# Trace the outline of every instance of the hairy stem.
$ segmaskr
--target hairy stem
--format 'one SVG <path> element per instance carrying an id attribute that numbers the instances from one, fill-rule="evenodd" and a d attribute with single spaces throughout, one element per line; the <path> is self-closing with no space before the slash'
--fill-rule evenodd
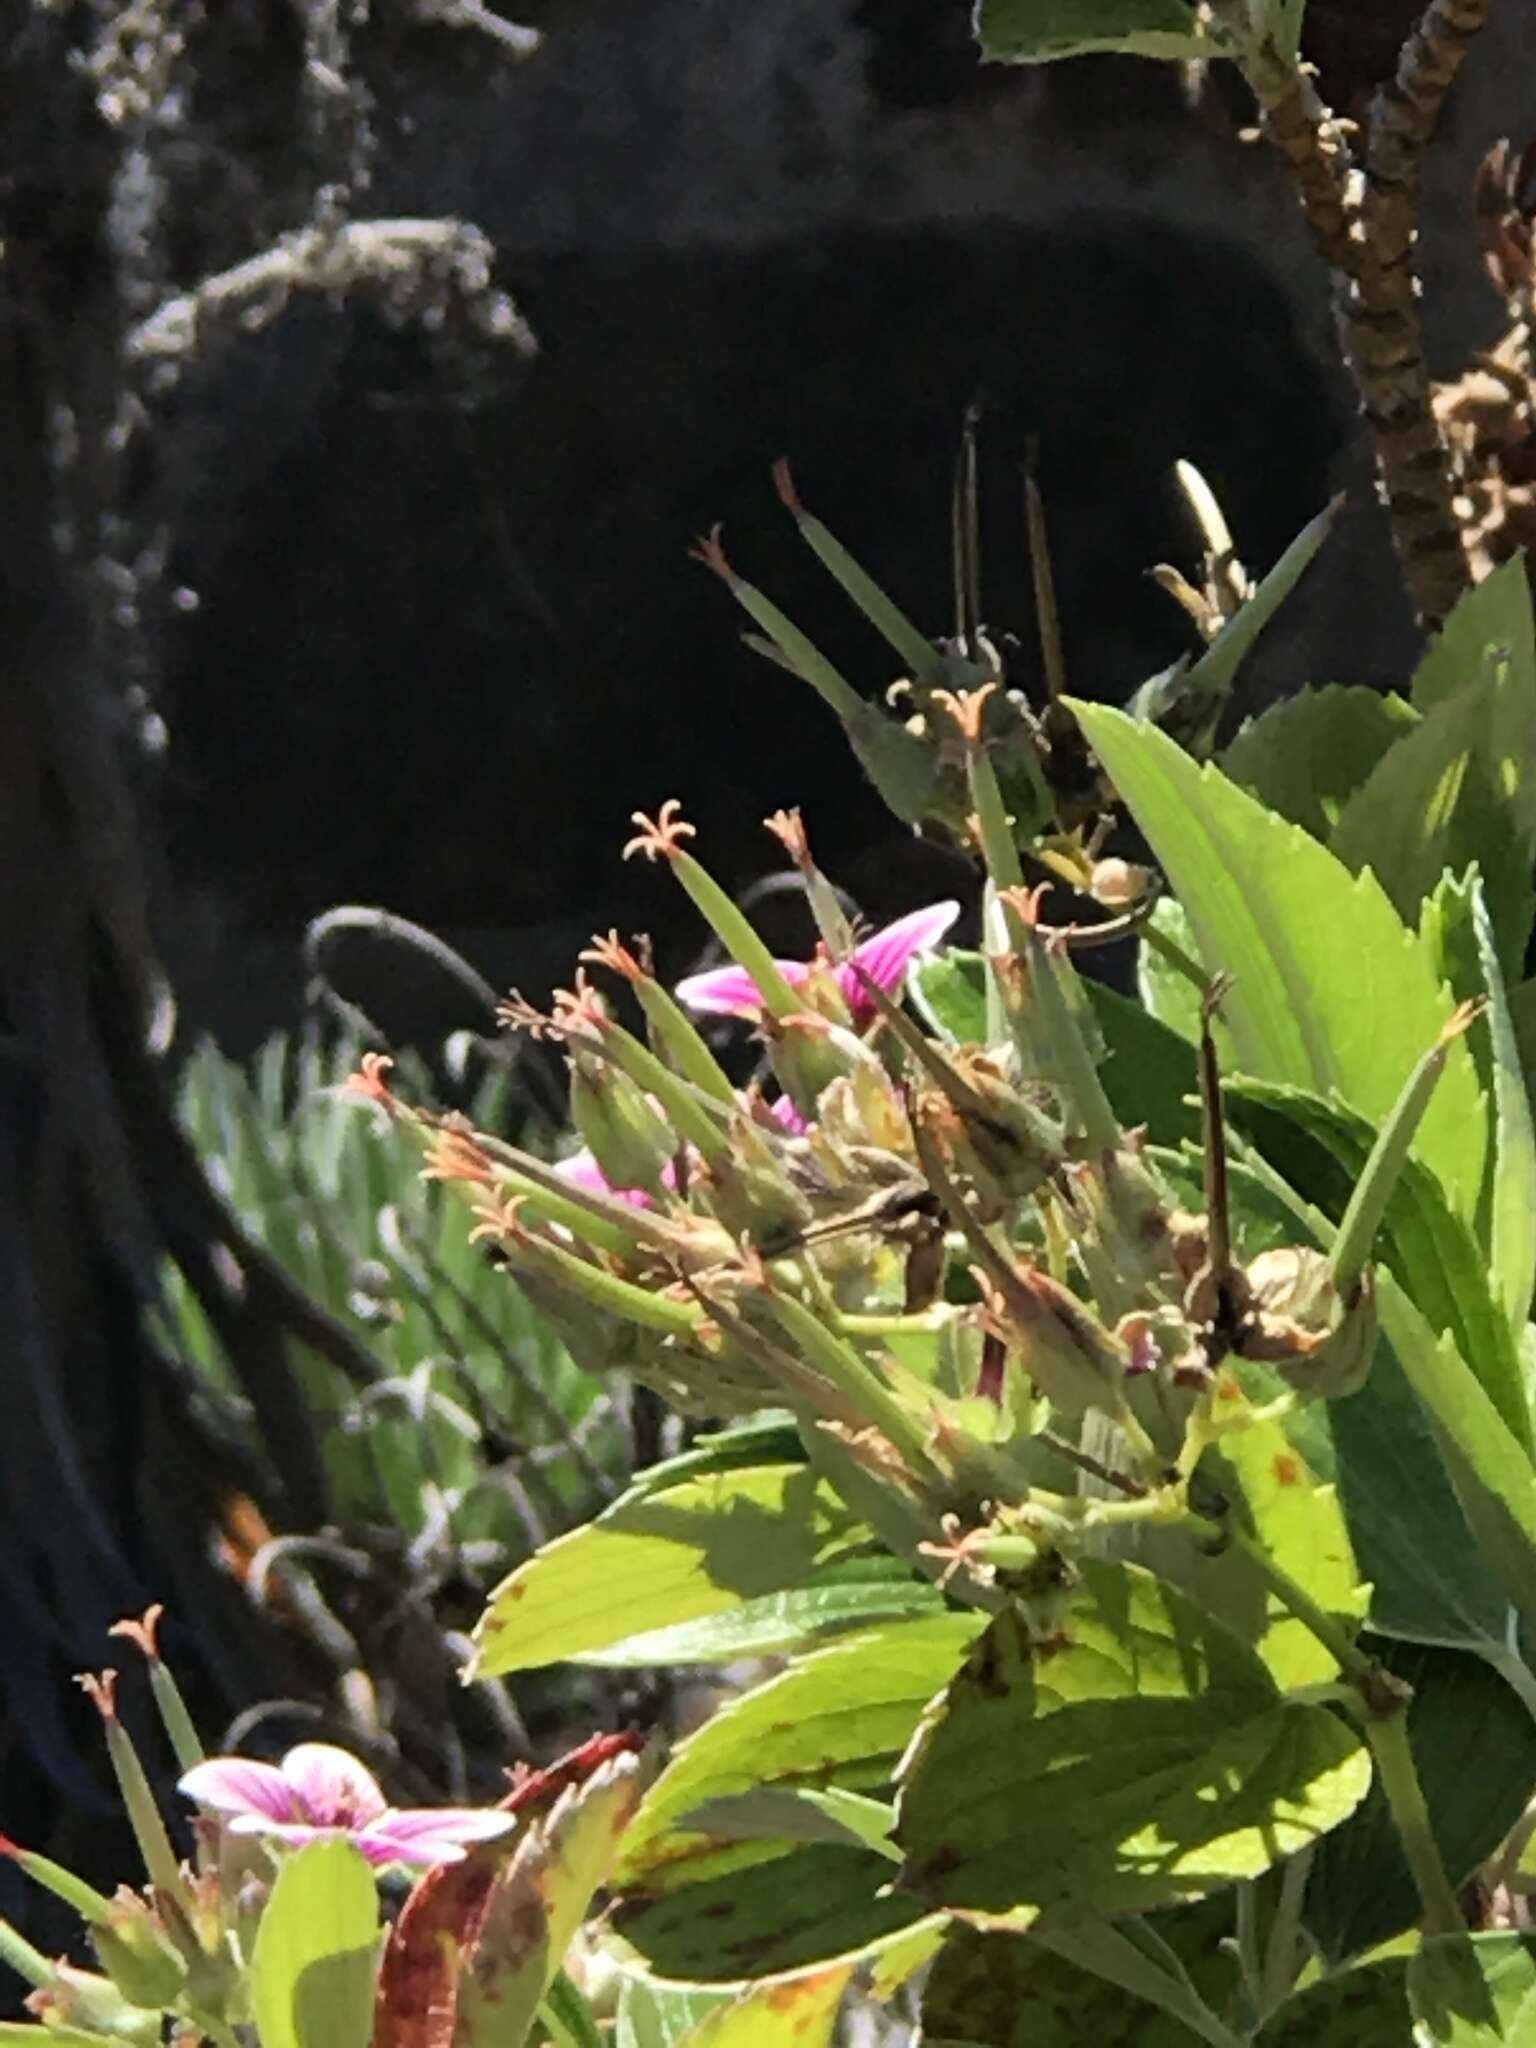
<path id="1" fill-rule="evenodd" d="M 1472 578 L 1457 512 L 1451 459 L 1432 406 L 1414 260 L 1420 171 L 1447 94 L 1473 38 L 1491 13 L 1492 0 L 1432 0 L 1373 104 L 1358 196 L 1352 188 L 1353 163 L 1341 131 L 1302 69 L 1269 40 L 1245 48 L 1242 65 L 1260 104 L 1266 135 L 1285 158 L 1316 243 L 1336 276 L 1341 343 L 1374 438 L 1378 471 L 1404 576 L 1421 622 L 1429 630 L 1441 624 Z"/>

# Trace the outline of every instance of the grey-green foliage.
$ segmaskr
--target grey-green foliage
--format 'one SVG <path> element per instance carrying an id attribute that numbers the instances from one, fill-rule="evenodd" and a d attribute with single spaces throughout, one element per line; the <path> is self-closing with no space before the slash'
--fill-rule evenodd
<path id="1" fill-rule="evenodd" d="M 339 1090 L 357 1060 L 356 1047 L 275 1036 L 246 1068 L 205 1042 L 184 1066 L 178 1091 L 178 1113 L 208 1171 L 249 1231 L 319 1306 L 351 1330 L 377 1364 L 377 1378 L 361 1388 L 307 1349 L 297 1355 L 304 1393 L 321 1433 L 341 1522 L 394 1528 L 409 1545 L 445 1546 L 492 1571 L 600 1505 L 625 1464 L 622 1433 L 603 1383 L 583 1372 L 466 1231 L 463 1203 L 443 1186 L 421 1178 L 416 1150 L 380 1137 L 371 1111 Z M 177 1271 L 167 1272 L 165 1322 L 172 1347 L 225 1396 L 230 1388 L 218 1341 Z M 498 1128 L 505 1119 L 506 1083 L 492 1073 L 465 1105 L 481 1128 Z M 408 1057 L 400 1062 L 414 1090 L 430 1088 L 425 1070 Z"/>

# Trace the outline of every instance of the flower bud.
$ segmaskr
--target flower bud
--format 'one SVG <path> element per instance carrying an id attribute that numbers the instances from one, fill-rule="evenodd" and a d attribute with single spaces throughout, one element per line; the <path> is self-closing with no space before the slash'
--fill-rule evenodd
<path id="1" fill-rule="evenodd" d="M 935 1125 L 942 1130 L 948 1127 L 956 1164 L 984 1189 L 991 1188 L 1004 1203 L 1029 1198 L 1059 1170 L 1064 1158 L 1064 1128 L 1047 1093 L 1039 1088 L 1021 1088 L 1004 1078 L 998 1063 L 987 1054 L 957 1049 L 949 1057 L 966 1084 L 960 1099 L 948 1104 Z"/>
<path id="2" fill-rule="evenodd" d="M 132 2006 L 154 2008 L 166 2007 L 175 2000 L 187 1979 L 187 1964 L 162 1931 L 143 1902 L 124 1889 L 112 1904 L 110 1922 L 92 1928 L 91 1941 L 99 1962 L 121 1994 Z"/>
<path id="3" fill-rule="evenodd" d="M 664 1200 L 664 1174 L 681 1148 L 663 1117 L 632 1079 L 614 1066 L 579 1048 L 572 1048 L 570 1102 L 572 1120 L 613 1189 L 642 1189 L 656 1200 Z"/>

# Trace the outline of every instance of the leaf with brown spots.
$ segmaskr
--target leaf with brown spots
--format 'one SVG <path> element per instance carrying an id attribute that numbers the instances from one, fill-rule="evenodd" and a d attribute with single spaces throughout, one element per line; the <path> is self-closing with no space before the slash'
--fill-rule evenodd
<path id="1" fill-rule="evenodd" d="M 931 1712 L 904 1760 L 895 1837 L 906 1858 L 899 1884 L 928 1906 L 991 1913 L 1021 1909 L 1072 1916 L 1133 1912 L 1178 1902 L 1258 1874 L 1339 1824 L 1358 1804 L 1369 1784 L 1370 1766 L 1357 1734 L 1323 1708 L 1286 1699 L 1255 1650 L 1170 1585 L 1137 1566 L 1086 1559 L 1059 1616 L 1061 1641 L 1042 1662 L 1017 1611 L 1001 1613 Z"/>
<path id="2" fill-rule="evenodd" d="M 618 1856 L 620 1841 L 638 1805 L 651 1769 L 648 1758 L 628 1752 L 614 1757 L 562 1794 L 550 1813 L 527 1828 L 491 1889 L 460 1984 L 452 2048 L 515 2048 L 523 2041 L 595 1893 L 606 1882 Z"/>
<path id="3" fill-rule="evenodd" d="M 426 1872 L 410 1893 L 391 1932 L 382 1960 L 371 2048 L 452 2048 L 459 1981 L 464 1960 L 476 1937 L 503 1857 L 488 1847 L 455 1862 L 442 1864 Z"/>

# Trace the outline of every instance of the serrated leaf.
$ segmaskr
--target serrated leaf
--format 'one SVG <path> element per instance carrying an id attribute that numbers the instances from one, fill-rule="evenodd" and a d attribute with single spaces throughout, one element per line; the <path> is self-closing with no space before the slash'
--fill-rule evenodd
<path id="1" fill-rule="evenodd" d="M 1221 756 L 1222 772 L 1259 801 L 1326 843 L 1348 800 L 1362 787 L 1385 755 L 1418 724 L 1418 715 L 1404 699 L 1363 686 L 1332 685 L 1303 689 L 1273 705 L 1243 727 Z"/>
<path id="2" fill-rule="evenodd" d="M 649 1767 L 645 1758 L 629 1752 L 600 1765 L 588 1779 L 565 1790 L 547 1816 L 532 1822 L 495 1878 L 459 1988 L 453 2048 L 520 2048 L 595 1892 L 610 1877 L 625 1830 L 639 1805 Z"/>
<path id="3" fill-rule="evenodd" d="M 1391 1673 L 1413 1689 L 1406 1725 L 1434 1836 L 1451 1883 L 1459 1889 L 1499 1847 L 1524 1810 L 1530 1786 L 1536 1783 L 1536 1721 L 1507 1684 L 1478 1657 L 1467 1652 L 1380 1640 L 1371 1645 Z M 1380 1785 L 1375 1782 L 1359 1810 L 1319 1844 L 1308 1876 L 1303 1918 L 1333 1964 L 1369 1951 L 1417 1924 L 1423 1909 Z"/>
<path id="4" fill-rule="evenodd" d="M 1022 1616 L 1011 1607 L 995 1618 L 926 1722 L 903 1765 L 896 1838 L 905 1855 L 901 1885 L 930 1906 L 981 1912 L 1048 1911 L 1064 1919 L 1147 1910 L 1256 1875 L 1326 1833 L 1358 1805 L 1370 1780 L 1370 1763 L 1353 1731 L 1323 1709 L 1287 1701 L 1254 1651 L 1174 1588 L 1134 1565 L 1083 1559 L 1052 1639 L 1032 1645 Z"/>
<path id="5" fill-rule="evenodd" d="M 706 1801 L 740 1795 L 780 1781 L 868 1792 L 885 1788 L 926 1704 L 951 1678 L 983 1623 L 979 1615 L 947 1614 L 868 1630 L 812 1653 L 720 1711 L 679 1748 L 646 1799 L 630 1831 L 619 1881 L 655 1889 L 695 1883 L 708 1871 L 764 1860 L 760 1845 L 721 1845 L 684 1821 Z"/>
<path id="6" fill-rule="evenodd" d="M 1395 1957 L 1354 1968 L 1292 1995 L 1275 2011 L 1257 2038 L 1257 2048 L 1404 2048 L 1411 2037 L 1405 1959 Z"/>
<path id="7" fill-rule="evenodd" d="M 683 1826 L 724 1841 L 825 1842 L 868 1849 L 900 1861 L 889 1839 L 895 1811 L 888 1803 L 836 1788 L 823 1789 L 771 1784 L 732 1796 L 709 1799 L 683 1818 Z"/>
<path id="8" fill-rule="evenodd" d="M 1424 943 L 1405 928 L 1372 875 L 1354 877 L 1305 831 L 1267 811 L 1212 766 L 1199 767 L 1161 734 L 1105 706 L 1074 705 L 1085 733 L 1177 892 L 1208 971 L 1224 970 L 1236 977 L 1221 1008 L 1227 1070 L 1306 1087 L 1325 1098 L 1335 1092 L 1376 1126 L 1387 1116 L 1410 1072 L 1444 1027 L 1453 1006 L 1435 979 Z M 1457 1212 L 1473 1222 L 1487 1153 L 1488 1121 L 1470 1054 L 1455 1045 L 1415 1141 L 1415 1155 L 1438 1174 Z"/>
<path id="9" fill-rule="evenodd" d="M 985 60 L 1032 64 L 1092 52 L 1115 52 L 1191 62 L 1219 53 L 1223 44 L 1204 28 L 1191 0 L 976 0 L 975 26 Z"/>
<path id="10" fill-rule="evenodd" d="M 875 1961 L 892 1937 L 905 1938 L 926 1917 L 917 1903 L 892 1889 L 892 1864 L 880 1855 L 828 1845 L 809 1845 L 660 1893 L 638 1891 L 621 1899 L 614 1917 L 615 1929 L 658 1975 L 717 1984 L 783 1972 L 848 1956 Z"/>
<path id="11" fill-rule="evenodd" d="M 1536 2044 L 1536 1934 L 1499 1932 L 1441 1937 L 1423 1942 L 1407 1964 L 1408 1993 L 1416 2024 L 1414 2039 L 1420 2048 L 1531 2048 Z"/>
<path id="12" fill-rule="evenodd" d="M 476 1631 L 473 1676 L 485 1677 L 600 1652 L 643 1630 L 697 1619 L 796 1584 L 830 1557 L 868 1537 L 864 1528 L 829 1487 L 804 1465 L 788 1464 L 712 1472 L 662 1491 L 624 1498 L 592 1523 L 552 1542 L 518 1568 L 496 1589 Z"/>
<path id="13" fill-rule="evenodd" d="M 1371 868 L 1406 922 L 1417 925 L 1420 904 L 1433 892 L 1446 870 L 1459 872 L 1475 861 L 1483 877 L 1501 962 L 1518 971 L 1532 923 L 1531 843 L 1518 818 L 1502 760 L 1489 758 L 1492 736 L 1508 730 L 1519 708 L 1512 702 L 1521 684 L 1509 662 L 1490 664 L 1483 678 L 1445 696 L 1386 755 L 1346 805 L 1327 843 L 1352 872 Z"/>
<path id="14" fill-rule="evenodd" d="M 1028 1936 L 988 1932 L 958 1922 L 951 1926 L 922 1993 L 923 2041 L 931 2044 L 964 2043 L 967 2048 L 1081 2048 L 1084 2043 L 1136 2043 L 1138 2048 L 1189 2048 L 1202 2037 L 1183 2022 L 1130 1990 Z M 1228 1996 L 1237 1988 L 1237 1970 L 1232 1957 L 1215 1952 L 1213 1975 Z M 1122 1922 L 1127 1933 L 1137 1933 L 1185 1916 L 1161 1914 L 1142 1922 Z M 1236 2037 L 1229 2030 L 1204 2037 L 1232 2044 Z M 1230 1935 L 1230 1909 L 1218 1922 L 1221 1934 Z M 1202 1986 L 1207 1998 L 1220 1995 L 1209 1981 Z M 1177 1996 L 1177 1982 L 1166 1987 Z"/>
<path id="15" fill-rule="evenodd" d="M 1494 1110 L 1494 1150 L 1490 1196 L 1490 1282 L 1518 1345 L 1523 1335 L 1536 1289 L 1536 1129 L 1520 1045 L 1493 934 L 1479 887 L 1473 886 L 1473 919 L 1485 992 L 1488 998 L 1488 1044 L 1491 1057 Z"/>
<path id="16" fill-rule="evenodd" d="M 583 1660 L 608 1667 L 641 1667 L 728 1662 L 744 1657 L 789 1654 L 812 1646 L 820 1640 L 889 1619 L 944 1613 L 944 1598 L 930 1582 L 914 1578 L 897 1559 L 883 1556 L 836 1562 L 813 1573 L 807 1585 L 757 1599 L 700 1620 L 631 1637 Z"/>
<path id="17" fill-rule="evenodd" d="M 250 1996 L 262 2048 L 366 2048 L 372 2028 L 379 1917 L 375 1880 L 368 1862 L 349 1842 L 339 1839 L 314 1842 L 285 1859 L 261 1918 L 251 1962 Z"/>

